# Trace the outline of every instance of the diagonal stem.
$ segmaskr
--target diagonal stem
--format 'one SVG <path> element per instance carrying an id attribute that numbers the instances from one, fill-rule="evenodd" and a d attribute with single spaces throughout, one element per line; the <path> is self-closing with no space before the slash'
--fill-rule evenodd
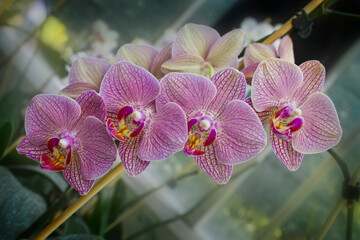
<path id="1" fill-rule="evenodd" d="M 101 190 L 109 183 L 124 171 L 124 166 L 121 164 L 119 164 L 100 180 L 99 180 L 89 192 L 87 195 L 82 196 L 62 213 L 60 216 L 55 219 L 42 231 L 33 239 L 37 240 L 41 240 L 46 238 L 63 223 L 72 215 L 85 204 Z"/>
<path id="2" fill-rule="evenodd" d="M 328 153 L 332 156 L 339 166 L 344 176 L 344 178 L 345 182 L 349 182 L 350 178 L 349 170 L 348 169 L 346 164 L 338 154 L 332 149 L 327 149 Z"/>
<path id="3" fill-rule="evenodd" d="M 337 216 L 346 202 L 346 200 L 345 198 L 341 196 L 337 203 L 334 207 L 324 224 L 321 230 L 316 239 L 317 240 L 323 240 L 326 235 L 328 231 L 334 222 Z M 348 183 L 349 185 L 354 186 L 356 185 L 360 178 L 360 165 L 359 165 L 356 170 L 354 174 Z"/>
<path id="4" fill-rule="evenodd" d="M 290 31 L 291 31 L 293 27 L 292 25 L 292 21 L 296 16 L 297 15 L 293 15 L 288 21 L 283 24 L 281 28 L 276 31 L 264 40 L 262 43 L 266 45 L 269 45 L 273 43 L 278 39 L 285 35 Z M 309 14 L 315 10 L 316 8 L 325 2 L 325 0 L 312 0 L 310 3 L 303 8 L 306 13 Z M 238 70 L 242 70 L 244 67 L 244 62 L 243 58 L 240 62 L 239 60 L 238 69 Z"/>

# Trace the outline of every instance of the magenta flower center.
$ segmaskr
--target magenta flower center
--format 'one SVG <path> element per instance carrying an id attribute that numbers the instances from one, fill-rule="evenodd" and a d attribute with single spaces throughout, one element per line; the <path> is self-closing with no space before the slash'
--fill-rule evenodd
<path id="1" fill-rule="evenodd" d="M 40 158 L 40 167 L 43 169 L 51 171 L 61 171 L 65 170 L 67 165 L 70 163 L 71 159 L 71 147 L 72 147 L 74 143 L 74 139 L 72 137 L 68 136 L 67 137 L 61 138 L 56 138 L 58 137 L 48 139 L 47 144 L 48 149 L 50 152 L 49 156 L 48 154 L 42 154 Z"/>
<path id="2" fill-rule="evenodd" d="M 274 134 L 279 138 L 285 140 L 290 140 L 292 137 L 292 133 L 299 131 L 302 127 L 304 123 L 304 119 L 301 116 L 301 110 L 297 108 L 292 105 L 288 105 L 280 109 L 274 116 L 270 121 L 271 128 Z"/>
<path id="3" fill-rule="evenodd" d="M 126 142 L 125 137 L 129 138 L 133 138 L 139 135 L 143 129 L 145 124 L 146 116 L 142 111 L 134 109 L 132 106 L 123 106 L 119 111 L 117 117 L 117 125 L 109 119 L 107 121 L 107 127 L 111 134 L 113 138 L 117 139 L 121 141 Z"/>
<path id="4" fill-rule="evenodd" d="M 216 129 L 214 128 L 214 124 L 212 120 L 207 117 L 203 117 L 199 119 L 194 118 L 188 121 L 188 141 L 185 143 L 184 150 L 185 153 L 191 156 L 196 156 L 205 154 L 206 153 L 198 148 L 203 147 L 211 145 L 215 141 L 216 137 Z"/>

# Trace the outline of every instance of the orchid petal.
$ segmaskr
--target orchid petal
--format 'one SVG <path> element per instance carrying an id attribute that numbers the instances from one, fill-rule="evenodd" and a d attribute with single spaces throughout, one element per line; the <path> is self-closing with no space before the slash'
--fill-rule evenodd
<path id="1" fill-rule="evenodd" d="M 279 108 L 271 108 L 267 110 L 261 112 L 257 112 L 254 108 L 252 102 L 251 97 L 250 97 L 246 99 L 245 98 L 245 102 L 251 106 L 255 111 L 261 122 L 264 128 L 265 127 L 266 127 L 269 123 L 272 118 L 273 118 L 275 114 L 278 109 Z"/>
<path id="2" fill-rule="evenodd" d="M 118 51 L 116 57 L 116 61 L 127 61 L 131 63 L 141 67 L 147 70 L 148 71 L 150 71 L 153 62 L 158 53 L 158 51 L 153 47 L 148 45 L 138 44 L 124 44 Z"/>
<path id="3" fill-rule="evenodd" d="M 85 82 L 75 82 L 77 83 L 73 83 L 70 85 L 61 90 L 60 93 L 61 94 L 68 96 L 75 99 L 83 93 L 87 91 L 93 90 L 97 92 L 99 92 L 99 86 L 94 85 L 96 84 Z"/>
<path id="4" fill-rule="evenodd" d="M 100 94 L 103 98 L 108 112 L 117 113 L 121 107 L 129 105 L 132 106 L 136 105 L 145 106 L 156 99 L 159 93 L 160 89 L 158 81 L 152 74 L 142 68 L 127 62 L 118 62 L 111 67 L 105 76 L 100 90 Z"/>
<path id="5" fill-rule="evenodd" d="M 215 142 L 216 157 L 221 163 L 231 165 L 239 163 L 250 159 L 264 149 L 267 137 L 261 123 L 254 110 L 249 105 L 242 101 L 238 100 L 234 100 L 228 103 L 222 114 L 216 119 L 220 125 L 216 141 Z"/>
<path id="6" fill-rule="evenodd" d="M 69 74 L 69 84 L 71 85 L 78 82 L 86 82 L 91 83 L 99 87 L 103 78 L 103 77 L 107 71 L 111 66 L 111 64 L 104 60 L 90 57 L 83 57 L 75 61 L 71 67 Z"/>
<path id="7" fill-rule="evenodd" d="M 271 58 L 267 60 L 260 63 L 254 75 L 252 83 L 252 91 L 251 93 L 253 105 L 256 111 L 262 111 L 267 110 L 274 107 L 279 107 L 287 103 L 292 95 L 295 91 L 301 84 L 303 79 L 303 75 L 299 67 L 285 60 Z"/>
<path id="8" fill-rule="evenodd" d="M 241 71 L 244 75 L 246 79 L 247 84 L 252 85 L 252 80 L 254 73 L 255 72 L 257 68 L 260 63 L 261 62 L 255 62 L 257 63 L 253 63 L 246 67 L 242 70 Z"/>
<path id="9" fill-rule="evenodd" d="M 102 97 L 97 93 L 94 91 L 87 91 L 79 96 L 76 100 L 80 106 L 82 111 L 81 117 L 78 120 L 75 124 L 74 128 L 80 130 L 81 126 L 84 124 L 84 120 L 89 116 L 93 116 L 97 118 L 102 122 L 105 122 L 106 113 L 105 104 Z"/>
<path id="10" fill-rule="evenodd" d="M 204 147 L 200 150 L 206 151 L 204 152 L 206 153 L 200 156 L 194 156 L 195 161 L 203 171 L 220 184 L 225 184 L 229 181 L 232 172 L 233 166 L 229 165 L 226 165 L 220 162 L 216 159 L 215 149 L 213 145 L 209 145 L 211 146 Z"/>
<path id="11" fill-rule="evenodd" d="M 229 68 L 215 74 L 211 79 L 211 80 L 215 85 L 217 89 L 217 93 L 215 97 L 209 105 L 207 111 L 212 112 L 216 115 L 220 114 L 229 102 L 236 99 L 243 100 L 245 99 L 246 89 L 246 84 L 245 79 L 243 74 L 236 69 L 232 68 Z"/>
<path id="12" fill-rule="evenodd" d="M 325 68 L 319 61 L 313 60 L 312 61 L 308 61 L 304 63 L 299 66 L 303 73 L 303 81 L 299 88 L 295 91 L 292 97 L 292 98 L 296 103 L 297 107 L 298 106 L 302 105 L 308 96 L 315 92 L 321 92 L 323 88 L 325 80 L 325 76 L 326 72 Z"/>
<path id="13" fill-rule="evenodd" d="M 258 63 L 262 61 L 272 57 L 275 58 L 277 57 L 276 50 L 272 45 L 267 45 L 259 43 L 253 43 L 248 45 L 245 51 L 244 58 L 244 63 L 245 67 L 246 67 L 254 63 Z"/>
<path id="14" fill-rule="evenodd" d="M 90 190 L 94 184 L 96 180 L 87 180 L 83 178 L 81 174 L 80 165 L 77 154 L 74 151 L 72 155 L 72 160 L 70 163 L 63 172 L 64 177 L 72 187 L 74 187 L 80 194 L 81 195 L 86 195 Z"/>
<path id="15" fill-rule="evenodd" d="M 140 144 L 141 136 L 143 135 L 141 135 L 135 138 L 130 138 L 126 143 L 122 142 L 119 143 L 119 155 L 122 162 L 129 176 L 136 176 L 141 173 L 147 168 L 150 163 L 150 161 L 145 161 L 140 159 L 138 155 L 138 149 Z"/>
<path id="16" fill-rule="evenodd" d="M 161 109 L 166 103 L 170 102 L 174 102 L 180 105 L 180 106 L 185 112 L 188 117 L 191 112 L 198 111 L 201 109 L 206 109 L 206 108 L 216 95 L 216 88 L 214 84 L 208 79 L 202 76 L 194 74 L 170 73 L 165 76 L 160 82 L 161 86 L 161 92 L 159 96 L 156 100 L 157 109 Z"/>
<path id="17" fill-rule="evenodd" d="M 38 145 L 44 144 L 48 139 L 53 137 L 60 133 L 72 130 L 72 127 L 79 117 L 81 113 L 81 109 L 78 103 L 74 100 L 68 97 L 64 96 L 45 94 L 39 94 L 33 98 L 31 103 L 26 112 L 25 121 L 25 127 L 27 135 L 29 139 L 33 144 Z"/>
<path id="18" fill-rule="evenodd" d="M 154 59 L 151 66 L 151 72 L 155 77 L 159 79 L 163 77 L 165 74 L 161 71 L 161 67 L 163 63 L 170 59 L 171 59 L 172 47 L 172 42 L 163 47 L 163 48 L 157 55 Z"/>
<path id="19" fill-rule="evenodd" d="M 280 58 L 291 62 L 291 63 L 295 63 L 294 55 L 293 44 L 291 37 L 289 35 L 285 35 L 280 41 L 279 48 L 278 47 L 279 56 Z"/>
<path id="20" fill-rule="evenodd" d="M 302 113 L 301 115 L 304 119 L 304 125 L 299 131 L 293 134 L 293 146 L 296 151 L 303 153 L 319 153 L 335 146 L 340 140 L 342 135 L 342 131 L 337 113 L 334 104 L 328 96 L 320 92 L 316 92 L 309 96 L 302 106 L 300 106 Z"/>
<path id="21" fill-rule="evenodd" d="M 204 60 L 196 55 L 192 55 L 186 54 L 187 55 L 183 55 L 176 57 L 175 57 L 163 63 L 161 67 L 166 73 L 171 72 L 180 72 L 193 73 L 202 74 L 203 72 Z"/>
<path id="22" fill-rule="evenodd" d="M 76 152 L 78 157 L 81 168 L 81 173 L 84 179 L 90 180 L 95 179 L 105 174 L 112 167 L 113 163 L 116 159 L 116 153 L 117 151 L 116 146 L 110 135 L 108 133 L 104 125 L 100 120 L 92 116 L 88 116 L 85 120 L 82 128 L 80 132 L 77 137 L 79 143 L 76 148 Z"/>
<path id="23" fill-rule="evenodd" d="M 236 29 L 229 32 L 217 40 L 212 46 L 205 60 L 209 62 L 215 67 L 226 66 L 230 66 L 231 62 L 238 57 L 242 50 L 244 46 L 245 40 L 245 35 L 240 29 Z"/>
<path id="24" fill-rule="evenodd" d="M 211 47 L 220 37 L 217 31 L 207 26 L 195 24 L 187 24 L 180 29 L 175 40 L 173 44 L 172 53 L 172 58 L 177 57 L 186 54 L 192 54 L 201 57 L 205 59 Z"/>
<path id="25" fill-rule="evenodd" d="M 270 136 L 269 136 L 271 144 L 273 151 L 278 158 L 283 162 L 290 171 L 296 171 L 299 167 L 302 161 L 304 154 L 301 153 L 296 151 L 292 146 L 292 140 L 286 141 L 288 140 L 283 140 L 276 137 L 274 133 L 270 129 Z"/>
<path id="26" fill-rule="evenodd" d="M 16 149 L 19 154 L 24 154 L 28 157 L 34 160 L 39 161 L 42 154 L 48 154 L 49 152 L 46 142 L 44 144 L 40 145 L 36 145 L 31 142 L 27 136 L 25 136 L 18 145 Z"/>
<path id="27" fill-rule="evenodd" d="M 144 160 L 161 160 L 169 157 L 173 154 L 181 150 L 187 140 L 187 123 L 185 114 L 178 104 L 174 103 L 168 103 L 162 107 L 151 120 L 151 121 L 146 130 L 144 130 L 141 142 L 139 148 L 139 157 Z"/>

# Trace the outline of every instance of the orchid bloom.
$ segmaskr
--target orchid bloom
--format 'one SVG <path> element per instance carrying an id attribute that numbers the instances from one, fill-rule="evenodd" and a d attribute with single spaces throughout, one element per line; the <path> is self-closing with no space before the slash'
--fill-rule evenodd
<path id="1" fill-rule="evenodd" d="M 244 102 L 246 85 L 244 75 L 234 68 L 229 68 L 216 73 L 210 80 L 200 75 L 188 73 L 169 73 L 160 81 L 161 89 L 161 93 L 156 101 L 158 109 L 162 109 L 167 106 L 168 102 L 174 102 L 180 105 L 186 114 L 188 122 L 188 138 L 183 149 L 186 154 L 192 156 L 201 169 L 217 182 L 223 184 L 227 183 L 232 173 L 233 165 L 249 160 L 262 150 L 266 144 L 266 134 L 257 115 L 249 105 Z"/>
<path id="2" fill-rule="evenodd" d="M 116 146 L 111 137 L 106 130 L 104 123 L 106 113 L 104 103 L 101 97 L 95 91 L 88 91 L 81 95 L 75 100 L 65 96 L 41 94 L 34 97 L 31 104 L 26 111 L 25 122 L 25 128 L 27 135 L 20 143 L 17 148 L 18 152 L 40 162 L 40 167 L 45 170 L 54 171 L 62 171 L 65 178 L 81 195 L 87 194 L 93 185 L 96 179 L 106 173 L 112 166 L 116 158 Z"/>
<path id="3" fill-rule="evenodd" d="M 83 57 L 76 60 L 72 65 L 69 74 L 69 86 L 63 89 L 60 93 L 68 96 L 75 99 L 83 93 L 87 91 L 92 90 L 99 92 L 100 86 L 103 78 L 108 69 L 110 68 L 111 64 L 106 61 L 102 59 L 95 58 L 89 57 Z"/>
<path id="4" fill-rule="evenodd" d="M 292 63 L 281 59 L 270 58 L 259 65 L 254 75 L 252 87 L 251 99 L 247 100 L 259 114 L 259 116 L 264 125 L 270 124 L 270 140 L 273 151 L 282 162 L 287 166 L 289 170 L 294 171 L 298 169 L 305 154 L 319 153 L 335 146 L 341 138 L 342 132 L 337 113 L 333 103 L 328 96 L 321 92 L 324 84 L 325 76 L 325 68 L 319 61 L 308 61 L 300 65 L 299 67 Z"/>
<path id="5" fill-rule="evenodd" d="M 243 33 L 240 29 L 236 29 L 228 33 L 221 37 L 217 31 L 207 26 L 194 24 L 187 24 L 180 29 L 173 44 L 172 51 L 172 59 L 165 62 L 162 66 L 163 70 L 167 72 L 183 72 L 196 73 L 208 77 L 212 77 L 217 72 L 228 67 L 233 67 L 237 68 L 238 60 L 238 56 L 241 52 L 244 46 L 245 38 Z"/>
<path id="6" fill-rule="evenodd" d="M 144 171 L 149 164 L 151 160 L 159 160 L 164 159 L 181 150 L 187 140 L 186 119 L 184 112 L 176 103 L 167 103 L 160 111 L 156 111 L 155 100 L 159 96 L 160 88 L 158 80 L 150 73 L 144 69 L 128 62 L 123 61 L 114 64 L 109 70 L 105 76 L 100 90 L 100 94 L 104 99 L 106 107 L 108 112 L 107 127 L 113 138 L 119 140 L 119 155 L 124 166 L 130 176 L 135 176 Z"/>
<path id="7" fill-rule="evenodd" d="M 158 79 L 163 78 L 164 74 L 161 70 L 161 66 L 163 63 L 171 58 L 172 43 L 168 43 L 160 52 L 153 47 L 148 45 L 142 44 L 126 44 L 121 47 L 118 51 L 116 57 L 116 61 L 127 61 L 138 66 L 142 67 L 146 70 L 153 74 Z"/>
<path id="8" fill-rule="evenodd" d="M 255 71 L 260 62 L 267 59 L 272 57 L 275 58 L 280 58 L 288 61 L 295 64 L 293 48 L 293 44 L 291 39 L 289 35 L 287 35 L 281 39 L 279 45 L 278 49 L 277 51 L 273 45 L 267 45 L 260 43 L 253 43 L 247 46 L 244 56 L 244 64 L 245 68 L 242 71 L 245 76 L 247 82 L 250 86 Z"/>

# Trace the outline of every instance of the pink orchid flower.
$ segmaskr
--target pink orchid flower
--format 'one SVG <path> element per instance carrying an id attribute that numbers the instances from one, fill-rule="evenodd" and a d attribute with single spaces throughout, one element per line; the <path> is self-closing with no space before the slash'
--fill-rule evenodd
<path id="1" fill-rule="evenodd" d="M 295 63 L 294 56 L 293 48 L 293 44 L 291 39 L 289 35 L 285 35 L 281 40 L 277 51 L 273 45 L 267 45 L 260 43 L 253 43 L 248 45 L 245 51 L 244 58 L 244 64 L 245 68 L 241 71 L 245 76 L 247 82 L 250 86 L 255 71 L 260 62 L 269 58 L 279 58 L 292 62 L 290 63 Z"/>
<path id="2" fill-rule="evenodd" d="M 249 160 L 261 151 L 266 146 L 266 134 L 256 114 L 250 106 L 244 102 L 246 85 L 244 75 L 233 68 L 228 68 L 215 74 L 210 80 L 200 75 L 188 73 L 170 73 L 160 80 L 161 89 L 161 93 L 156 101 L 158 109 L 163 109 L 171 102 L 179 104 L 186 113 L 188 123 L 187 140 L 183 147 L 186 154 L 192 156 L 201 169 L 216 181 L 221 184 L 227 183 L 232 173 L 233 165 Z"/>
<path id="3" fill-rule="evenodd" d="M 340 140 L 342 132 L 337 113 L 333 103 L 329 97 L 321 92 L 324 84 L 325 76 L 325 68 L 319 61 L 309 61 L 297 66 L 291 62 L 279 59 L 270 58 L 260 63 L 254 75 L 253 79 L 251 99 L 247 100 L 255 109 L 264 125 L 270 124 L 270 140 L 273 151 L 282 162 L 287 166 L 289 170 L 294 171 L 298 169 L 302 161 L 304 154 L 308 154 L 319 153 L 335 146 Z"/>
<path id="4" fill-rule="evenodd" d="M 69 74 L 69 86 L 65 87 L 60 93 L 75 99 L 83 93 L 87 91 L 92 90 L 99 92 L 100 86 L 103 78 L 105 74 L 112 64 L 102 59 L 90 57 L 81 57 L 72 64 Z"/>
<path id="5" fill-rule="evenodd" d="M 159 81 L 150 73 L 143 68 L 132 64 L 128 62 L 123 61 L 114 64 L 109 70 L 105 76 L 100 90 L 100 94 L 104 99 L 108 114 L 107 127 L 113 137 L 119 140 L 119 155 L 124 166 L 130 176 L 135 176 L 143 172 L 152 160 L 159 160 L 167 158 L 176 152 L 182 149 L 187 139 L 186 122 L 186 118 L 184 113 L 180 106 L 175 103 L 168 103 L 159 110 L 155 108 L 155 100 L 158 96 L 160 92 Z"/>
<path id="6" fill-rule="evenodd" d="M 213 74 L 228 67 L 233 67 L 237 68 L 238 60 L 238 56 L 241 52 L 244 46 L 245 38 L 243 33 L 240 29 L 236 29 L 228 33 L 221 37 L 217 31 L 207 26 L 194 24 L 187 24 L 180 29 L 173 44 L 172 51 L 172 58 L 164 63 L 162 67 L 165 72 L 181 72 L 196 73 L 208 77 L 212 77 Z"/>
<path id="7" fill-rule="evenodd" d="M 40 167 L 45 170 L 54 171 L 62 171 L 65 178 L 81 195 L 87 194 L 94 184 L 95 179 L 105 174 L 112 166 L 116 158 L 116 146 L 111 137 L 106 130 L 104 123 L 106 113 L 104 103 L 101 97 L 93 91 L 88 91 L 81 95 L 75 100 L 65 96 L 41 94 L 34 97 L 31 104 L 26 111 L 25 122 L 25 128 L 27 135 L 20 143 L 17 148 L 18 152 L 40 162 Z"/>
<path id="8" fill-rule="evenodd" d="M 118 51 L 116 57 L 116 61 L 127 61 L 138 66 L 142 67 L 146 70 L 153 74 L 158 79 L 163 78 L 164 74 L 161 70 L 161 66 L 163 63 L 171 58 L 172 43 L 170 43 L 165 46 L 159 51 L 153 47 L 148 45 L 142 44 L 126 44 L 121 47 Z"/>

